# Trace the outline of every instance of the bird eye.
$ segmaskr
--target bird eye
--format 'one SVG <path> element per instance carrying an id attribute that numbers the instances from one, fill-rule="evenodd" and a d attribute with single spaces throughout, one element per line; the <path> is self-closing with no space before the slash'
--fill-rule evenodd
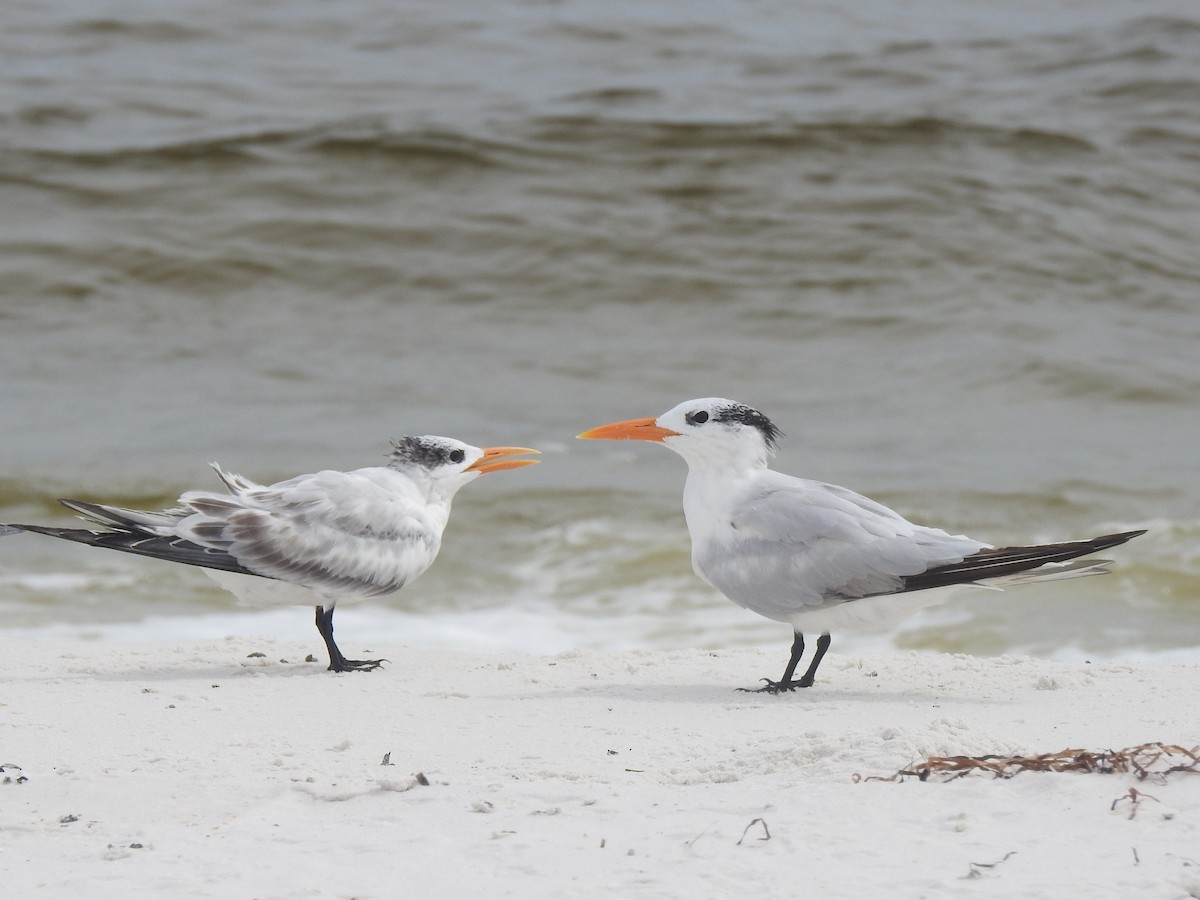
<path id="1" fill-rule="evenodd" d="M 453 463 L 461 463 L 465 457 L 465 452 L 461 449 L 456 449 L 451 451 L 448 458 Z"/>
<path id="2" fill-rule="evenodd" d="M 709 413 L 704 410 L 688 414 L 685 418 L 688 423 L 694 425 L 699 425 L 709 421 Z"/>

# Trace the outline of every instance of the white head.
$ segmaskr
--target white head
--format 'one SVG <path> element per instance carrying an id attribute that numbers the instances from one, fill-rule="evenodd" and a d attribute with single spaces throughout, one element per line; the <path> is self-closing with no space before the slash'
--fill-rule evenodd
<path id="1" fill-rule="evenodd" d="M 537 464 L 537 460 L 507 458 L 521 454 L 537 454 L 537 450 L 519 447 L 499 447 L 479 448 L 451 438 L 427 435 L 394 439 L 388 467 L 403 472 L 414 479 L 429 480 L 431 491 L 448 498 L 452 497 L 461 487 L 483 474 Z"/>
<path id="2" fill-rule="evenodd" d="M 764 414 L 744 404 L 722 398 L 702 398 L 684 402 L 656 418 L 629 420 L 613 423 L 589 430 L 577 436 L 584 439 L 647 440 L 661 443 L 683 456 L 690 466 L 708 465 L 765 467 L 781 433 Z"/>

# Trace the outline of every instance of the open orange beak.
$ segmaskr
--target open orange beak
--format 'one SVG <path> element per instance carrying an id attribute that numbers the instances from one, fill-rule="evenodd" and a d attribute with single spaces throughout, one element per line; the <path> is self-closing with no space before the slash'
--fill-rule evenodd
<path id="1" fill-rule="evenodd" d="M 645 418 L 611 423 L 594 428 L 577 435 L 578 439 L 636 440 L 661 441 L 667 437 L 679 435 L 678 432 L 658 426 L 654 418 Z"/>
<path id="2" fill-rule="evenodd" d="M 484 474 L 518 468 L 537 464 L 538 460 L 526 459 L 509 459 L 509 457 L 521 454 L 539 454 L 538 450 L 529 448 L 515 447 L 491 447 L 483 449 L 483 456 L 473 464 L 467 467 L 466 471 L 476 471 Z"/>

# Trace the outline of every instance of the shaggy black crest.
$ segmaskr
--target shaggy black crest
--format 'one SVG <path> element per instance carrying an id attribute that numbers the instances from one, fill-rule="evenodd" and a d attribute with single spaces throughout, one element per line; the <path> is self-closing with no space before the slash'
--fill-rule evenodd
<path id="1" fill-rule="evenodd" d="M 461 451 L 440 442 L 420 437 L 405 437 L 393 441 L 393 448 L 390 456 L 392 464 L 415 465 L 430 469 L 439 466 L 462 461 Z M 456 460 L 451 455 L 456 453 L 460 454 Z"/>
<path id="2" fill-rule="evenodd" d="M 753 427 L 759 430 L 768 449 L 775 450 L 778 439 L 783 433 L 762 413 L 755 409 L 741 404 L 732 404 L 713 411 L 713 421 L 727 423 L 738 423 Z"/>

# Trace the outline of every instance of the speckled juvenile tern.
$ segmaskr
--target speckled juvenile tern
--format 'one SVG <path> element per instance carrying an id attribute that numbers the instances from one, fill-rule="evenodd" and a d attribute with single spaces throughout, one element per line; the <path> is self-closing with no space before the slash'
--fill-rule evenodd
<path id="1" fill-rule="evenodd" d="M 896 620 L 969 587 L 989 587 L 1104 573 L 1107 560 L 1078 558 L 1122 544 L 1145 531 L 1105 535 L 1088 540 L 997 548 L 972 538 L 914 524 L 891 509 L 843 487 L 789 476 L 767 468 L 781 433 L 763 413 L 743 404 L 718 397 L 686 401 L 660 416 L 612 423 L 579 434 L 583 439 L 642 440 L 660 443 L 681 455 L 689 466 L 682 499 L 696 574 L 734 602 L 768 618 L 792 625 L 795 635 L 784 676 L 755 690 L 776 693 L 811 686 L 830 643 L 830 630 Z M 819 633 L 813 658 L 801 679 L 793 679 L 804 650 L 803 632 Z"/>
<path id="2" fill-rule="evenodd" d="M 179 498 L 178 507 L 156 513 L 66 499 L 59 501 L 105 531 L 26 525 L 0 526 L 0 534 L 27 531 L 204 568 L 215 580 L 249 606 L 314 605 L 317 626 L 326 645 L 332 672 L 376 669 L 384 660 L 347 660 L 333 640 L 334 606 L 392 594 L 422 574 L 436 559 L 455 493 L 480 475 L 534 464 L 536 460 L 510 458 L 539 451 L 518 447 L 478 448 L 453 439 L 433 435 L 394 440 L 388 465 L 345 472 L 326 470 L 263 486 L 212 465 L 229 492 L 188 491 Z"/>

